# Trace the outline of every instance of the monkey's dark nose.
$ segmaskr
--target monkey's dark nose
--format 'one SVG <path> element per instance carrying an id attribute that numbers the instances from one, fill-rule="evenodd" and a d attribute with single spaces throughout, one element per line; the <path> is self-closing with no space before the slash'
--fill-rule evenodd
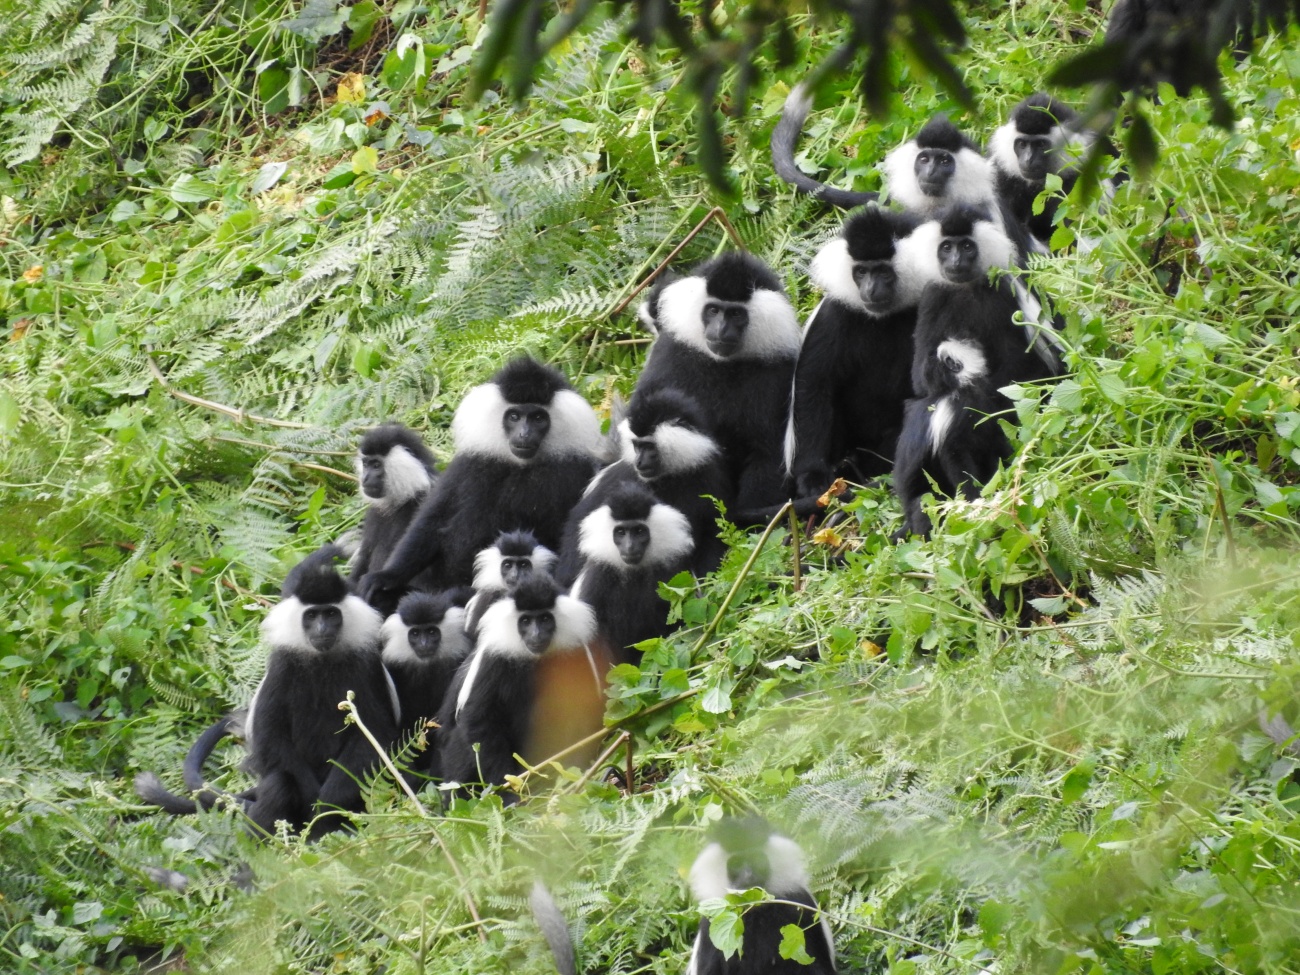
<path id="1" fill-rule="evenodd" d="M 637 472 L 641 477 L 648 480 L 659 476 L 663 467 L 659 451 L 656 445 L 652 443 L 634 444 L 635 456 L 634 466 Z"/>

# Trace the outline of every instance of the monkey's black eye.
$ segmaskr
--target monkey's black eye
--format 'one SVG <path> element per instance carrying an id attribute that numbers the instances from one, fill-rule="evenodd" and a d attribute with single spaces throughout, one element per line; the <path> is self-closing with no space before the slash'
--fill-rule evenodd
<path id="1" fill-rule="evenodd" d="M 721 313 L 721 308 L 715 303 L 709 302 L 704 305 L 703 314 L 710 317 L 715 316 Z"/>
<path id="2" fill-rule="evenodd" d="M 506 412 L 505 417 L 507 420 L 513 423 L 518 422 L 521 418 L 521 413 L 515 409 L 511 409 Z"/>
<path id="3" fill-rule="evenodd" d="M 960 246 L 963 252 L 969 253 L 976 250 L 976 246 L 974 242 L 968 239 L 961 240 Z"/>
<path id="4" fill-rule="evenodd" d="M 945 253 L 951 251 L 953 245 L 952 241 L 946 239 L 941 242 L 939 248 L 941 253 Z"/>

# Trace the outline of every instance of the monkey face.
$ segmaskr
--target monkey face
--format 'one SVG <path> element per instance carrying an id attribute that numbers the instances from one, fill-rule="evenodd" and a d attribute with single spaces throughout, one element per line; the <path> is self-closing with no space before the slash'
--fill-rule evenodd
<path id="1" fill-rule="evenodd" d="M 892 310 L 895 303 L 897 291 L 897 275 L 890 260 L 873 260 L 871 261 L 855 261 L 853 267 L 853 279 L 858 288 L 861 300 L 869 313 L 879 315 L 885 314 Z"/>
<path id="2" fill-rule="evenodd" d="M 934 148 L 921 148 L 917 154 L 914 165 L 914 170 L 917 181 L 923 193 L 932 197 L 940 197 L 944 195 L 948 184 L 956 171 L 956 160 L 954 154 L 946 150 Z"/>
<path id="3" fill-rule="evenodd" d="M 745 303 L 725 301 L 718 299 L 710 298 L 704 306 L 702 313 L 705 340 L 711 353 L 724 358 L 733 355 L 741 348 L 749 321 L 748 307 Z"/>
<path id="4" fill-rule="evenodd" d="M 548 411 L 542 406 L 534 404 L 512 404 L 503 413 L 503 427 L 509 448 L 514 456 L 522 460 L 530 460 L 536 457 L 551 426 L 551 419 Z"/>
<path id="5" fill-rule="evenodd" d="M 521 639 L 530 652 L 540 655 L 547 650 L 554 638 L 556 631 L 556 622 L 552 610 L 530 611 L 520 612 L 518 618 L 518 631 Z"/>
<path id="6" fill-rule="evenodd" d="M 386 478 L 385 457 L 381 455 L 362 454 L 360 458 L 362 492 L 369 500 L 379 500 L 385 497 L 386 490 Z"/>
<path id="7" fill-rule="evenodd" d="M 755 846 L 728 853 L 727 868 L 729 885 L 736 890 L 745 890 L 756 887 L 766 887 L 770 873 L 770 865 L 764 848 Z"/>
<path id="8" fill-rule="evenodd" d="M 629 566 L 639 565 L 643 560 L 649 547 L 651 538 L 648 526 L 643 521 L 620 521 L 615 523 L 613 530 L 613 540 L 624 563 Z"/>
<path id="9" fill-rule="evenodd" d="M 653 437 L 638 437 L 633 439 L 634 461 L 634 468 L 641 479 L 649 481 L 659 477 L 663 471 L 663 460 L 658 446 Z"/>
<path id="10" fill-rule="evenodd" d="M 1036 136 L 1016 135 L 1013 147 L 1022 177 L 1027 181 L 1040 183 L 1053 168 L 1051 164 L 1051 140 L 1045 136 Z"/>
<path id="11" fill-rule="evenodd" d="M 314 605 L 304 608 L 302 615 L 302 628 L 313 648 L 321 652 L 327 652 L 335 646 L 343 629 L 343 613 L 337 605 Z"/>
<path id="12" fill-rule="evenodd" d="M 941 270 L 946 280 L 955 284 L 965 284 L 973 282 L 980 276 L 979 247 L 971 237 L 944 237 L 938 246 L 938 257 Z"/>
<path id="13" fill-rule="evenodd" d="M 503 582 L 508 589 L 512 589 L 517 586 L 520 580 L 530 574 L 533 568 L 531 559 L 523 556 L 504 556 L 500 562 L 500 571 Z"/>
<path id="14" fill-rule="evenodd" d="M 408 628 L 407 639 L 412 651 L 421 659 L 427 660 L 436 657 L 440 649 L 442 638 L 442 633 L 438 624 L 415 624 Z"/>

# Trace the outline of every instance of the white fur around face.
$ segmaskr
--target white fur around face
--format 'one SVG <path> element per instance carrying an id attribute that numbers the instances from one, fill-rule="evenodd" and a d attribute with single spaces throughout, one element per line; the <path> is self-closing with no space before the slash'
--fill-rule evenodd
<path id="1" fill-rule="evenodd" d="M 384 622 L 381 628 L 381 637 L 383 641 L 382 659 L 386 663 L 399 663 L 418 662 L 419 658 L 410 646 L 406 626 L 397 613 L 393 613 Z"/>
<path id="2" fill-rule="evenodd" d="M 720 451 L 716 442 L 702 433 L 671 423 L 662 423 L 655 429 L 655 440 L 666 474 L 676 474 L 695 469 L 715 459 Z"/>
<path id="3" fill-rule="evenodd" d="M 661 292 L 658 305 L 661 330 L 680 342 L 712 358 L 718 358 L 709 349 L 703 333 L 702 311 L 708 299 L 706 279 L 698 276 L 690 276 L 668 284 Z"/>
<path id="4" fill-rule="evenodd" d="M 299 598 L 295 596 L 283 600 L 268 613 L 262 624 L 263 641 L 272 648 L 311 653 L 316 653 L 302 628 L 302 613 L 305 607 Z M 348 594 L 339 606 L 344 620 L 338 644 L 340 649 L 363 649 L 374 646 L 379 639 L 383 620 L 380 614 L 357 596 Z"/>
<path id="5" fill-rule="evenodd" d="M 498 601 L 486 610 L 479 625 L 479 635 L 466 677 L 457 698 L 456 711 L 457 716 L 471 697 L 483 661 L 488 655 L 529 659 L 535 656 L 524 643 L 518 628 L 518 613 L 513 599 L 507 598 Z M 546 653 L 564 652 L 584 649 L 594 636 L 596 628 L 595 614 L 589 605 L 566 595 L 558 595 L 554 609 L 556 633 Z"/>
<path id="6" fill-rule="evenodd" d="M 395 612 L 386 619 L 381 630 L 383 641 L 383 662 L 388 663 L 422 663 L 429 662 L 417 655 L 410 646 L 407 627 Z M 449 608 L 439 626 L 441 640 L 438 653 L 435 659 L 440 660 L 462 658 L 468 654 L 469 642 L 464 630 L 466 610 L 459 607 Z"/>
<path id="7" fill-rule="evenodd" d="M 675 561 L 690 554 L 695 548 L 687 518 L 678 510 L 663 504 L 654 504 L 645 522 L 650 534 L 650 542 L 642 562 L 637 566 L 628 566 L 623 560 L 612 537 L 616 523 L 608 507 L 603 506 L 585 517 L 579 526 L 579 551 L 589 559 L 599 562 L 621 572 L 649 569 Z M 580 591 L 575 583 L 574 596 Z"/>
<path id="8" fill-rule="evenodd" d="M 607 506 L 602 506 L 585 517 L 579 525 L 579 551 L 584 556 L 620 571 L 625 567 L 617 547 L 613 540 L 612 534 L 615 523 Z"/>
<path id="9" fill-rule="evenodd" d="M 989 140 L 987 148 L 990 162 L 998 169 L 1007 174 L 1019 177 L 1020 172 L 1019 162 L 1014 151 L 1014 142 L 1017 132 L 1014 120 L 1004 124 L 996 129 Z"/>
<path id="10" fill-rule="evenodd" d="M 959 385 L 968 385 L 987 374 L 987 361 L 983 349 L 975 343 L 958 339 L 948 339 L 939 344 L 936 350 L 936 356 L 951 358 L 961 365 L 956 377 Z"/>
<path id="11" fill-rule="evenodd" d="M 399 445 L 392 448 L 385 457 L 385 496 L 376 500 L 363 491 L 363 499 L 381 510 L 402 505 L 410 499 L 427 492 L 432 482 L 429 472 L 405 447 Z M 360 456 L 357 465 L 359 477 L 361 473 Z"/>
<path id="12" fill-rule="evenodd" d="M 502 555 L 495 545 L 477 552 L 474 561 L 474 574 L 472 585 L 474 589 L 481 591 L 487 588 L 506 588 L 501 572 Z M 536 545 L 532 550 L 530 557 L 534 571 L 550 572 L 557 558 L 556 554 L 542 545 Z"/>
<path id="13" fill-rule="evenodd" d="M 764 889 L 777 898 L 801 892 L 809 892 L 811 883 L 803 861 L 803 851 L 792 839 L 774 834 L 768 838 L 765 850 L 769 866 L 769 877 Z M 688 880 L 694 896 L 700 901 L 723 897 L 737 889 L 731 887 L 727 867 L 728 856 L 721 844 L 714 841 L 704 848 L 691 867 Z"/>
<path id="14" fill-rule="evenodd" d="M 623 419 L 616 428 L 617 439 L 621 460 L 634 465 L 636 454 L 633 442 L 634 435 L 631 429 L 629 420 Z M 589 493 L 608 468 L 604 468 L 592 481 L 584 494 Z"/>
<path id="15" fill-rule="evenodd" d="M 930 421 L 929 438 L 931 453 L 937 453 L 944 443 L 955 416 L 955 411 L 950 396 L 945 396 L 934 405 Z"/>
<path id="16" fill-rule="evenodd" d="M 809 275 L 812 282 L 830 298 L 852 309 L 865 312 L 866 308 L 853 276 L 854 262 L 849 252 L 847 240 L 841 237 L 827 243 L 818 251 L 809 266 Z"/>
<path id="17" fill-rule="evenodd" d="M 928 221 L 915 229 L 912 234 L 897 241 L 894 263 L 901 286 L 908 290 L 908 297 L 919 300 L 920 294 L 928 283 L 944 281 L 938 258 L 938 248 L 942 238 L 941 227 L 937 221 Z"/>
<path id="18" fill-rule="evenodd" d="M 786 295 L 765 289 L 757 289 L 748 300 L 749 323 L 742 348 L 730 357 L 718 356 L 710 350 L 704 335 L 703 310 L 709 299 L 706 279 L 699 276 L 690 276 L 672 283 L 661 292 L 659 300 L 659 315 L 663 330 L 676 340 L 718 361 L 745 359 L 772 359 L 793 358 L 797 355 L 801 338 L 801 331 L 793 308 Z"/>
<path id="19" fill-rule="evenodd" d="M 504 432 L 503 417 L 509 406 L 495 384 L 487 383 L 470 389 L 453 416 L 452 433 L 457 450 L 521 465 L 529 462 L 517 458 L 510 449 Z M 540 456 L 591 456 L 598 450 L 601 438 L 599 421 L 590 405 L 574 391 L 563 390 L 555 394 L 550 404 L 544 404 L 550 413 L 551 425 L 542 445 Z"/>
<path id="20" fill-rule="evenodd" d="M 1017 249 L 1005 232 L 999 219 L 995 222 L 980 220 L 975 223 L 972 236 L 979 249 L 979 261 L 982 274 L 992 268 L 1012 269 L 1016 264 Z"/>
<path id="21" fill-rule="evenodd" d="M 943 197 L 931 197 L 923 192 L 915 176 L 915 160 L 920 151 L 914 139 L 890 151 L 881 164 L 888 199 L 901 205 L 906 209 L 929 214 L 941 207 L 956 203 L 984 203 L 994 198 L 994 186 L 990 162 L 970 148 L 962 148 L 954 154 L 956 166 Z"/>

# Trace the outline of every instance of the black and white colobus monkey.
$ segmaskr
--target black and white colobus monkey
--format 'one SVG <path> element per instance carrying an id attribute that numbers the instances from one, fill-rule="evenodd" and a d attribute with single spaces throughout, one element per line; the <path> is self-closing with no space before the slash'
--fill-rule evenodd
<path id="1" fill-rule="evenodd" d="M 556 554 L 538 542 L 535 535 L 529 531 L 502 532 L 492 546 L 479 552 L 474 559 L 473 596 L 466 605 L 465 630 L 472 644 L 477 637 L 478 626 L 483 614 L 493 603 L 511 593 L 520 582 L 535 573 L 550 575 L 557 561 Z"/>
<path id="2" fill-rule="evenodd" d="M 1012 404 L 990 378 L 990 366 L 984 345 L 970 334 L 945 339 L 917 365 L 925 393 L 907 403 L 903 432 L 899 440 L 894 482 L 904 515 L 903 532 L 927 536 L 932 526 L 920 503 L 932 480 L 940 492 L 951 497 L 960 491 L 968 500 L 977 497 L 983 484 L 992 476 L 998 464 L 1012 457 L 1013 448 L 996 420 L 996 414 L 1006 414 Z"/>
<path id="3" fill-rule="evenodd" d="M 402 537 L 436 478 L 436 459 L 416 432 L 400 424 L 393 423 L 380 425 L 366 433 L 359 443 L 356 464 L 363 501 L 368 505 L 361 532 L 361 541 L 349 567 L 351 575 L 358 580 L 370 571 L 382 568 Z M 431 580 L 418 576 L 410 581 L 413 588 L 425 588 Z M 395 599 L 389 599 L 387 605 L 376 605 L 381 613 L 391 613 L 395 607 Z"/>
<path id="4" fill-rule="evenodd" d="M 280 600 L 263 622 L 263 638 L 271 649 L 264 678 L 255 693 L 248 715 L 249 765 L 258 776 L 255 797 L 246 810 L 251 821 L 263 834 L 273 834 L 277 820 L 286 820 L 297 830 L 312 821 L 311 836 L 342 827 L 346 821 L 336 811 L 362 811 L 361 781 L 378 765 L 378 754 L 355 725 L 348 725 L 338 706 L 352 691 L 357 712 L 383 748 L 390 747 L 398 735 L 395 695 L 380 655 L 382 617 L 352 592 L 334 564 L 343 556 L 337 546 L 326 546 L 306 558 L 286 576 Z"/>
<path id="5" fill-rule="evenodd" d="M 687 975 L 835 975 L 836 963 L 832 935 L 825 918 L 819 918 L 801 848 L 792 840 L 773 832 L 764 819 L 752 818 L 723 820 L 715 829 L 715 839 L 699 854 L 688 875 L 693 894 L 700 902 L 757 887 L 785 903 L 760 903 L 745 911 L 743 941 L 740 951 L 728 959 L 709 939 L 709 919 L 702 920 L 694 943 Z M 805 933 L 805 950 L 812 959 L 811 965 L 781 957 L 782 928 L 794 923 Z"/>
<path id="6" fill-rule="evenodd" d="M 903 245 L 919 224 L 918 218 L 871 205 L 847 218 L 841 235 L 821 248 L 810 265 L 810 277 L 825 295 L 805 326 L 795 377 L 792 406 L 785 444 L 787 466 L 800 497 L 821 494 L 839 476 L 859 482 L 890 470 L 903 417 L 903 403 L 914 394 L 911 371 L 917 305 L 933 266 Z"/>
<path id="7" fill-rule="evenodd" d="M 730 511 L 735 490 L 710 423 L 695 399 L 678 389 L 664 388 L 635 394 L 616 430 L 621 459 L 601 469 L 568 520 L 556 575 L 562 582 L 571 583 L 579 571 L 578 530 L 585 516 L 603 504 L 619 485 L 631 483 L 648 487 L 660 502 L 681 512 L 687 518 L 695 549 L 688 567 L 700 577 L 717 568 L 727 549 L 718 532 L 716 498 Z"/>
<path id="8" fill-rule="evenodd" d="M 284 819 L 297 830 L 318 815 L 311 834 L 316 837 L 344 824 L 331 810 L 361 811 L 360 780 L 374 768 L 379 758 L 355 726 L 346 726 L 338 704 L 353 690 L 356 709 L 385 748 L 397 738 L 396 694 L 380 659 L 380 615 L 351 592 L 335 565 L 344 552 L 332 544 L 312 553 L 289 573 L 282 587 L 281 600 L 262 623 L 263 639 L 271 649 L 265 675 L 242 722 L 249 753 L 247 767 L 259 777 L 256 787 L 226 798 L 239 802 L 262 835 L 273 833 L 275 821 Z M 166 791 L 153 773 L 138 774 L 134 786 L 143 799 L 177 815 L 212 807 L 224 795 L 203 785 L 201 764 L 224 735 L 235 734 L 241 711 L 224 717 L 204 732 L 187 757 L 185 779 L 195 798 L 180 797 Z"/>
<path id="9" fill-rule="evenodd" d="M 990 382 L 995 389 L 1012 382 L 1025 382 L 1060 375 L 1063 370 L 1054 325 L 1035 296 L 1014 274 L 1004 273 L 995 283 L 989 280 L 990 269 L 1011 270 L 1016 262 L 1016 245 L 1007 235 L 1002 221 L 982 207 L 956 206 L 916 229 L 906 247 L 920 261 L 934 261 L 918 307 L 912 384 L 920 396 L 927 392 L 918 374 L 919 365 L 931 359 L 942 341 L 970 337 L 983 348 Z M 1012 320 L 1018 310 L 1026 319 L 1022 327 Z"/>
<path id="10" fill-rule="evenodd" d="M 550 728 L 544 727 L 551 716 L 544 703 L 572 710 L 580 707 L 581 688 L 571 688 L 557 700 L 542 702 L 543 696 L 555 690 L 546 686 L 540 673 L 547 658 L 568 657 L 578 662 L 582 682 L 603 707 L 603 690 L 586 651 L 595 634 L 595 616 L 589 606 L 563 593 L 549 576 L 535 574 L 519 582 L 512 594 L 493 603 L 482 616 L 474 651 L 460 669 L 439 710 L 441 771 L 448 783 L 499 785 L 522 770 L 515 754 L 539 761 L 549 756 Z"/>
<path id="11" fill-rule="evenodd" d="M 575 531 L 576 561 L 581 568 L 570 590 L 572 596 L 589 605 L 595 612 L 598 631 L 615 662 L 637 663 L 640 654 L 628 647 L 645 640 L 666 635 L 673 627 L 666 622 L 668 605 L 658 592 L 658 584 L 689 567 L 694 547 L 689 521 L 683 513 L 659 501 L 650 490 L 634 482 L 624 482 L 611 489 L 602 503 L 582 517 Z"/>
<path id="12" fill-rule="evenodd" d="M 658 332 L 635 392 L 643 397 L 663 389 L 677 389 L 697 398 L 722 447 L 728 470 L 737 485 L 736 509 L 744 510 L 782 503 L 786 498 L 781 446 L 801 335 L 794 311 L 777 276 L 758 258 L 743 252 L 728 252 L 695 267 L 688 277 L 658 283 L 641 309 L 641 317 Z"/>
<path id="13" fill-rule="evenodd" d="M 800 82 L 788 95 L 771 141 L 774 168 L 782 179 L 803 193 L 815 196 L 835 206 L 847 209 L 884 199 L 925 215 L 952 203 L 984 203 L 994 198 L 992 174 L 978 147 L 943 114 L 936 114 L 909 140 L 892 149 L 880 164 L 886 185 L 883 193 L 838 190 L 808 176 L 794 163 L 795 147 L 813 103 L 804 84 Z"/>
<path id="14" fill-rule="evenodd" d="M 599 422 L 592 408 L 557 370 L 522 357 L 506 365 L 487 383 L 474 388 L 464 397 L 452 420 L 452 432 L 457 451 L 384 567 L 368 574 L 360 583 L 366 600 L 401 591 L 417 573 L 431 567 L 434 585 L 441 589 L 469 583 L 476 553 L 494 542 L 501 531 L 530 529 L 545 546 L 557 549 L 565 521 L 595 471 L 601 440 Z"/>
<path id="15" fill-rule="evenodd" d="M 1033 202 L 1045 187 L 1047 174 L 1060 175 L 1063 195 L 1071 191 L 1079 175 L 1069 145 L 1077 141 L 1079 151 L 1084 150 L 1091 135 L 1081 130 L 1077 113 L 1067 105 L 1045 93 L 1036 93 L 1023 100 L 1012 110 L 1009 120 L 995 131 L 989 142 L 989 156 L 994 169 L 998 194 L 1011 213 L 1046 253 L 1053 230 L 1059 197 L 1048 198 L 1040 214 L 1033 214 Z"/>
<path id="16" fill-rule="evenodd" d="M 400 600 L 396 612 L 384 622 L 380 633 L 384 641 L 382 656 L 384 666 L 392 680 L 398 696 L 400 725 L 407 731 L 419 722 L 423 725 L 434 718 L 458 668 L 473 648 L 465 631 L 465 607 L 473 591 L 464 587 L 437 594 L 409 593 Z M 436 770 L 437 744 L 430 732 L 430 743 L 413 764 L 415 771 L 430 774 Z"/>

